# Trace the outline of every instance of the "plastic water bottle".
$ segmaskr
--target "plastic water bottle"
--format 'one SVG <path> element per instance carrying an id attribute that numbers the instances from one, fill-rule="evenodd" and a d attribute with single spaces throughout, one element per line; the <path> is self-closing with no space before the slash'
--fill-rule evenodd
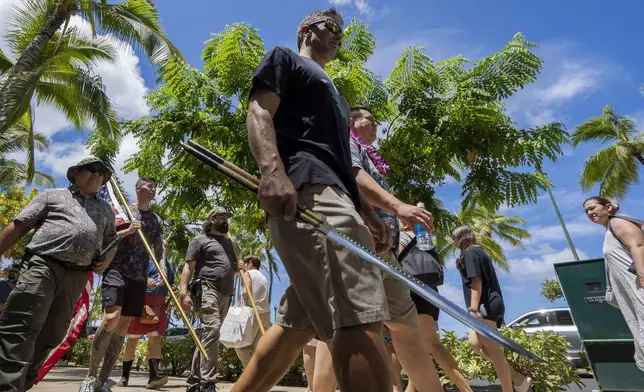
<path id="1" fill-rule="evenodd" d="M 434 242 L 434 236 L 430 233 L 420 224 L 416 223 L 415 226 L 417 241 L 417 248 L 421 250 L 428 251 L 435 247 Z M 416 207 L 425 208 L 424 203 L 419 202 Z"/>

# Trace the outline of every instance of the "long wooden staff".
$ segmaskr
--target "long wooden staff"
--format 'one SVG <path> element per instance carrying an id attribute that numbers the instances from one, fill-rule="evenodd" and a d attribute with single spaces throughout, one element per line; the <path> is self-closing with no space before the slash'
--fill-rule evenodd
<path id="1" fill-rule="evenodd" d="M 243 274 L 245 273 L 245 269 L 240 275 L 240 277 L 249 297 L 254 314 L 259 325 L 262 336 L 266 332 L 262 322 L 255 303 L 252 293 L 248 284 L 245 280 Z M 231 234 L 229 231 L 228 237 L 233 247 L 233 251 L 237 260 L 238 256 L 234 249 L 235 248 Z"/>
<path id="2" fill-rule="evenodd" d="M 161 267 L 154 253 L 141 229 L 138 229 L 137 231 L 147 251 L 154 263 L 164 283 L 169 289 L 169 293 L 173 301 L 179 312 L 184 323 L 188 329 L 190 335 L 198 349 L 204 358 L 209 358 L 205 350 L 200 341 L 200 340 L 184 312 L 182 307 L 171 286 L 166 276 L 162 271 Z M 113 187 L 116 191 L 128 214 L 132 222 L 135 220 L 128 203 L 115 180 L 113 175 L 110 181 Z"/>

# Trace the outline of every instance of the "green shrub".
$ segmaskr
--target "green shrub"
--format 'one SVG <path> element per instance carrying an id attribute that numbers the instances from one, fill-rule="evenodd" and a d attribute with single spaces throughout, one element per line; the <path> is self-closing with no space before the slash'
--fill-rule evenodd
<path id="1" fill-rule="evenodd" d="M 69 351 L 69 362 L 77 366 L 81 366 L 83 367 L 88 366 L 90 357 L 92 340 L 85 338 L 78 338 Z"/>
<path id="2" fill-rule="evenodd" d="M 191 338 L 187 337 L 186 338 L 171 340 L 163 338 L 162 348 L 163 358 L 161 362 L 161 366 L 170 369 L 170 375 L 175 376 L 181 376 L 185 371 L 190 369 L 191 364 L 194 351 L 195 345 Z"/>
<path id="3" fill-rule="evenodd" d="M 581 381 L 573 365 L 566 361 L 566 353 L 570 346 L 563 336 L 548 331 L 538 332 L 531 336 L 527 335 L 524 330 L 515 330 L 503 327 L 502 333 L 541 358 L 544 362 L 535 362 L 508 350 L 504 351 L 512 367 L 521 373 L 530 376 L 534 381 L 533 387 L 535 392 L 558 392 L 564 386 L 571 384 L 581 385 Z M 467 379 L 481 379 L 492 383 L 497 379 L 495 370 L 491 363 L 473 352 L 466 339 L 459 339 L 454 332 L 443 331 L 441 340 L 443 344 L 452 354 L 455 358 L 461 371 Z M 447 384 L 449 380 L 438 366 L 442 383 Z"/>

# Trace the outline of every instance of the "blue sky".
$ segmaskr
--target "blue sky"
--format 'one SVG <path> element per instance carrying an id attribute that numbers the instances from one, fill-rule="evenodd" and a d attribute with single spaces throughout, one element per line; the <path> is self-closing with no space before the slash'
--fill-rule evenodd
<path id="1" fill-rule="evenodd" d="M 640 23 L 644 4 L 634 0 L 611 3 L 610 7 L 599 1 L 534 2 L 498 1 L 492 3 L 475 1 L 449 2 L 411 0 L 394 2 L 367 0 L 252 1 L 245 0 L 223 3 L 201 0 L 186 2 L 156 0 L 163 23 L 169 36 L 193 67 L 202 68 L 201 53 L 204 41 L 227 24 L 246 21 L 259 29 L 267 49 L 277 45 L 294 46 L 296 26 L 306 13 L 335 4 L 347 19 L 356 16 L 370 24 L 377 40 L 376 52 L 368 64 L 384 78 L 406 46 L 420 44 L 435 61 L 461 53 L 472 61 L 500 49 L 516 32 L 522 32 L 528 39 L 542 45 L 536 52 L 547 61 L 537 82 L 529 86 L 507 102 L 507 110 L 521 126 L 526 127 L 557 121 L 564 122 L 570 131 L 590 116 L 600 115 L 604 104 L 613 104 L 617 112 L 631 116 L 642 126 L 644 122 L 644 97 L 637 91 L 644 83 L 644 52 L 630 44 L 644 33 Z M 566 305 L 563 301 L 551 305 L 539 295 L 542 279 L 554 276 L 553 263 L 572 259 L 550 202 L 545 192 L 534 205 L 502 210 L 504 214 L 521 216 L 528 221 L 527 227 L 534 237 L 523 250 L 507 249 L 512 269 L 511 274 L 499 273 L 506 300 L 506 322 L 534 308 Z M 580 206 L 586 196 L 578 189 L 577 180 L 584 160 L 600 147 L 586 144 L 576 149 L 565 147 L 565 155 L 556 163 L 546 163 L 545 168 L 555 185 L 554 193 L 581 258 L 601 258 L 602 228 L 587 221 Z M 121 117 L 136 118 L 149 113 L 144 97 L 146 92 L 155 87 L 154 69 L 128 47 L 122 47 L 117 65 L 99 64 L 94 70 L 101 75 Z M 53 143 L 49 151 L 38 156 L 39 169 L 54 174 L 64 184 L 64 170 L 86 152 L 83 146 L 88 134 L 71 130 L 54 108 L 38 108 L 36 128 L 52 137 Z M 446 283 L 440 290 L 459 305 L 463 303 L 459 277 L 450 259 Z M 457 210 L 460 202 L 460 185 L 452 181 L 436 191 L 449 209 Z M 624 211 L 637 216 L 644 204 L 643 185 L 636 185 L 622 204 Z M 0 3 L 0 37 L 6 27 L 7 9 L 20 0 L 11 0 Z M 136 140 L 127 138 L 117 163 L 121 163 L 136 150 Z M 439 322 L 441 327 L 463 333 L 465 329 L 444 314 Z M 286 274 L 282 273 L 282 282 L 276 282 L 274 303 L 287 284 Z M 136 175 L 121 176 L 131 186 Z M 6 45 L 0 38 L 0 48 L 6 51 Z"/>

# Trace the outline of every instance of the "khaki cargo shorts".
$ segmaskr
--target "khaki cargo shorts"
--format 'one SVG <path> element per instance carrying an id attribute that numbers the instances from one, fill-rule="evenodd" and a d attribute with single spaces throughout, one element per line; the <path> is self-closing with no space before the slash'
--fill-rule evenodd
<path id="1" fill-rule="evenodd" d="M 276 319 L 276 324 L 286 327 L 313 331 L 323 341 L 332 338 L 334 329 L 390 320 L 382 275 L 376 267 L 368 264 L 345 248 L 330 241 L 322 234 L 295 220 L 289 222 L 269 217 L 268 225 L 275 248 L 290 279 L 290 285 L 283 294 Z M 371 234 L 348 196 L 338 188 L 325 185 L 312 185 L 304 184 L 298 192 L 298 203 L 326 217 L 328 223 L 363 246 L 373 250 Z"/>
<path id="2" fill-rule="evenodd" d="M 385 325 L 392 323 L 400 323 L 414 328 L 418 328 L 418 314 L 415 306 L 412 300 L 410 290 L 396 278 L 390 276 L 383 272 L 383 279 L 386 297 L 391 319 Z M 398 261 L 392 250 L 380 256 L 394 266 L 401 267 Z"/>

